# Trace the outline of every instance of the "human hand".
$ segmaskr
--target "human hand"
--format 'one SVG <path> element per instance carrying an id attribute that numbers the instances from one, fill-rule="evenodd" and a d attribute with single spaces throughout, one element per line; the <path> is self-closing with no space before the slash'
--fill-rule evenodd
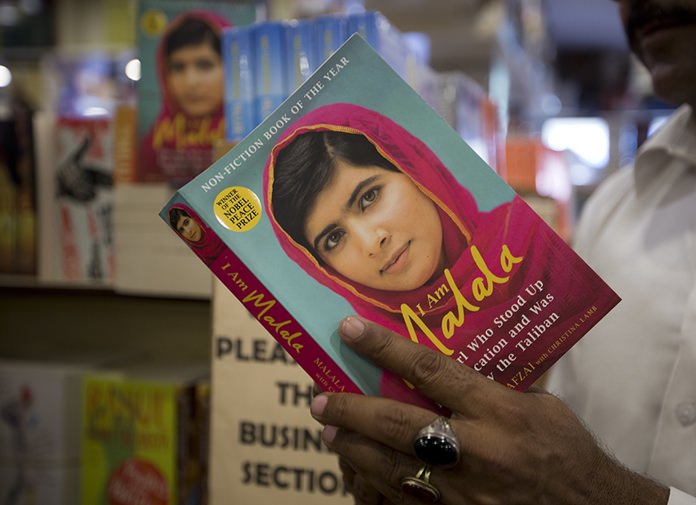
<path id="1" fill-rule="evenodd" d="M 346 490 L 355 497 L 356 503 L 380 505 L 393 505 L 389 502 L 362 476 L 358 474 L 354 468 L 348 460 L 339 456 L 338 461 L 343 479 L 343 483 Z M 322 389 L 317 383 L 313 383 L 313 398 L 322 393 Z"/>
<path id="2" fill-rule="evenodd" d="M 667 503 L 669 490 L 653 481 L 628 471 L 604 452 L 578 419 L 559 399 L 543 391 L 520 393 L 494 382 L 449 358 L 361 318 L 349 317 L 340 324 L 341 336 L 348 345 L 380 366 L 406 379 L 426 396 L 448 408 L 452 413 L 450 423 L 458 439 L 461 451 L 459 462 L 451 468 L 433 468 L 430 481 L 441 493 L 441 502 L 449 505 L 472 504 L 563 504 L 662 505 Z M 422 464 L 415 456 L 412 444 L 419 430 L 436 419 L 438 415 L 428 410 L 386 398 L 323 392 L 312 400 L 312 415 L 325 426 L 323 436 L 325 443 L 339 455 L 349 489 L 361 488 L 354 495 L 357 505 L 410 504 L 420 502 L 404 492 L 401 485 L 402 478 L 415 476 Z"/>

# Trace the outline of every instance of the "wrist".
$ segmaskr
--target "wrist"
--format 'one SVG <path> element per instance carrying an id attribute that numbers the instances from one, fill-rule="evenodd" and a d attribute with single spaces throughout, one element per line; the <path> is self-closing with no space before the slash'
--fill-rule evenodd
<path id="1" fill-rule="evenodd" d="M 604 461 L 595 468 L 595 480 L 597 485 L 593 486 L 597 494 L 588 501 L 596 505 L 667 505 L 670 492 L 669 488 L 649 478 L 629 470 L 609 456 L 604 454 Z"/>

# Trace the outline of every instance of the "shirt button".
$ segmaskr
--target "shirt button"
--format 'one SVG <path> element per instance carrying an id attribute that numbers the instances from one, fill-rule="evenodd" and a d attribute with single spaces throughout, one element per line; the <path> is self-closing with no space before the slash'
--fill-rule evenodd
<path id="1" fill-rule="evenodd" d="M 676 411 L 677 417 L 680 423 L 685 427 L 696 423 L 696 402 L 685 402 L 678 405 Z"/>

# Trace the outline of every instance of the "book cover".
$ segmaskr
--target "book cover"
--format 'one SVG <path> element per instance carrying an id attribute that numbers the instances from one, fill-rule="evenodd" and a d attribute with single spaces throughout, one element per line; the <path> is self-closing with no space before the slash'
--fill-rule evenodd
<path id="1" fill-rule="evenodd" d="M 4 504 L 64 504 L 75 503 L 78 497 L 74 493 L 78 483 L 77 472 L 79 468 L 78 449 L 79 415 L 74 407 L 79 406 L 80 378 L 86 367 L 77 365 L 6 360 L 0 360 L 0 502 Z"/>
<path id="2" fill-rule="evenodd" d="M 34 355 L 31 360 L 0 358 L 0 504 L 72 505 L 79 502 L 79 487 L 81 418 L 80 407 L 83 378 L 118 358 L 112 355 L 85 354 L 78 356 L 53 352 L 39 356 Z"/>
<path id="3" fill-rule="evenodd" d="M 160 215 L 318 384 L 327 390 L 384 395 L 429 405 L 401 380 L 367 362 L 342 344 L 336 329 L 342 317 L 357 313 L 448 356 L 513 389 L 524 391 L 620 300 L 617 296 L 365 41 L 355 34 L 270 116 L 243 141 L 177 193 L 162 210 Z"/>
<path id="4" fill-rule="evenodd" d="M 139 182 L 168 182 L 177 186 L 188 181 L 210 165 L 215 142 L 224 138 L 224 86 L 221 42 L 222 30 L 227 27 L 249 25 L 255 20 L 256 10 L 255 5 L 218 2 L 196 2 L 194 7 L 185 2 L 168 0 L 140 0 L 138 4 L 136 42 L 141 62 L 141 78 L 138 83 L 137 136 L 139 149 L 138 178 Z"/>
<path id="5" fill-rule="evenodd" d="M 81 446 L 83 467 L 81 485 L 82 503 L 127 505 L 141 503 L 173 504 L 178 503 L 198 503 L 201 488 L 198 446 L 194 425 L 194 397 L 198 375 L 192 375 L 189 370 L 172 367 L 166 371 L 157 365 L 151 364 L 142 372 L 127 369 L 91 374 L 83 381 Z"/>
<path id="6" fill-rule="evenodd" d="M 56 142 L 55 161 L 56 209 L 52 217 L 57 241 L 56 278 L 72 282 L 112 284 L 114 276 L 114 255 L 112 217 L 113 205 L 113 185 L 114 141 L 112 120 L 103 118 L 75 118 L 59 117 L 56 121 L 54 133 Z"/>
<path id="7" fill-rule="evenodd" d="M 23 465 L 68 463 L 76 466 L 78 460 L 79 416 L 76 411 L 79 405 L 81 379 L 94 365 L 90 363 L 55 362 L 0 359 L 0 464 L 15 463 L 19 471 Z"/>
<path id="8" fill-rule="evenodd" d="M 176 396 L 172 384 L 153 384 L 129 382 L 121 378 L 87 377 L 84 384 L 82 454 L 83 466 L 82 489 L 82 502 L 96 504 L 119 503 L 136 503 L 139 498 L 145 503 L 175 503 L 176 445 Z"/>

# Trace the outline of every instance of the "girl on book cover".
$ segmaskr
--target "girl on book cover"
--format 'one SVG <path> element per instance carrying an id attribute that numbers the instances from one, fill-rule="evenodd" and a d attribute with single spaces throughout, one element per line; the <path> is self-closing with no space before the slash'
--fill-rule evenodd
<path id="1" fill-rule="evenodd" d="M 156 54 L 157 71 L 161 97 L 161 109 L 152 126 L 143 139 L 140 148 L 139 172 L 144 180 L 166 180 L 182 183 L 186 182 L 209 166 L 212 161 L 215 141 L 224 137 L 224 78 L 221 51 L 221 29 L 232 25 L 217 13 L 200 10 L 192 10 L 181 14 L 172 21 L 162 36 Z"/>
<path id="2" fill-rule="evenodd" d="M 168 212 L 170 225 L 186 242 L 195 253 L 208 265 L 212 263 L 224 250 L 225 246 L 218 236 L 210 229 L 190 207 L 180 203 L 173 204 Z"/>
<path id="3" fill-rule="evenodd" d="M 275 233 L 286 253 L 315 279 L 349 301 L 357 313 L 408 337 L 405 306 L 419 341 L 486 373 L 492 365 L 476 367 L 499 339 L 479 340 L 480 348 L 466 347 L 490 327 L 500 337 L 509 333 L 496 328 L 493 321 L 513 305 L 547 294 L 561 298 L 562 292 L 584 284 L 570 268 L 548 275 L 549 253 L 559 239 L 517 195 L 487 212 L 480 211 L 470 191 L 463 187 L 429 147 L 388 117 L 357 105 L 340 103 L 321 107 L 300 118 L 286 130 L 272 150 L 266 165 L 264 180 L 265 205 Z M 399 398 L 397 391 L 404 387 L 400 380 L 384 375 L 381 386 L 383 394 Z M 466 321 L 447 339 L 443 317 L 460 317 L 463 313 Z M 457 288 L 471 305 L 462 308 L 453 293 Z M 426 336 L 418 323 L 427 326 L 432 336 Z M 504 271 L 502 257 L 507 255 L 508 271 Z"/>

